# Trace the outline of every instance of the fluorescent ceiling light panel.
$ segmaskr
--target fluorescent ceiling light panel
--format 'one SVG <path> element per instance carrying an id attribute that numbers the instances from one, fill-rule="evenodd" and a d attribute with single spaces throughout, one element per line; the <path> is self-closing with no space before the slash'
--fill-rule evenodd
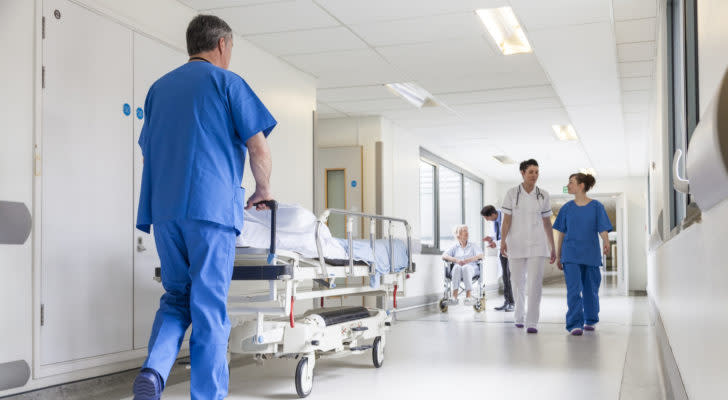
<path id="1" fill-rule="evenodd" d="M 581 168 L 580 171 L 581 173 L 589 175 L 596 176 L 596 172 L 595 172 L 594 168 Z"/>
<path id="2" fill-rule="evenodd" d="M 480 17 L 487 30 L 494 40 L 501 52 L 505 55 L 509 55 L 523 53 L 531 53 L 532 49 L 526 36 L 511 7 L 500 7 L 500 8 L 476 10 L 477 15 Z"/>
<path id="3" fill-rule="evenodd" d="M 515 164 L 515 160 L 514 160 L 509 157 L 505 155 L 494 155 L 493 158 L 501 164 L 506 165 Z"/>
<path id="4" fill-rule="evenodd" d="M 404 99 L 418 108 L 427 107 L 432 107 L 437 106 L 437 104 L 430 93 L 426 90 L 413 82 L 407 82 L 405 83 L 392 83 L 384 85 L 393 93 Z"/>
<path id="5" fill-rule="evenodd" d="M 555 135 L 558 140 L 565 141 L 578 141 L 578 137 L 572 125 L 553 125 L 552 127 L 554 131 Z"/>

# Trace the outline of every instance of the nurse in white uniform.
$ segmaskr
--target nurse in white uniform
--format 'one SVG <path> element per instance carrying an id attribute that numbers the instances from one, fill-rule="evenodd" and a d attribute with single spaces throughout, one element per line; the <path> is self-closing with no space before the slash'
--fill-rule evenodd
<path id="1" fill-rule="evenodd" d="M 515 300 L 515 325 L 519 328 L 526 326 L 528 333 L 538 333 L 537 326 L 539 318 L 544 267 L 547 260 L 553 264 L 556 258 L 551 219 L 552 214 L 549 193 L 535 185 L 539 175 L 539 168 L 536 160 L 530 159 L 519 164 L 523 182 L 507 192 L 502 205 L 504 216 L 502 231 L 501 253 L 508 258 L 511 271 L 511 279 Z M 526 311 L 526 294 L 528 294 L 528 306 Z M 526 283 L 528 288 L 526 293 Z"/>

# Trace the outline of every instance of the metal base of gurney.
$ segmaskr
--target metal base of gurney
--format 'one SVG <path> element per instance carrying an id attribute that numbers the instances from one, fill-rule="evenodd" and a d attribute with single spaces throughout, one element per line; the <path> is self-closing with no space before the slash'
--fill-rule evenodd
<path id="1" fill-rule="evenodd" d="M 369 309 L 362 307 L 338 307 L 310 310 L 296 320 L 293 328 L 286 319 L 268 320 L 262 322 L 262 331 L 256 321 L 245 321 L 231 329 L 229 348 L 230 353 L 254 354 L 257 360 L 276 358 L 295 358 L 300 359 L 295 372 L 296 391 L 300 397 L 306 397 L 311 391 L 313 383 L 313 369 L 317 358 L 324 356 L 337 357 L 355 354 L 362 354 L 371 350 L 373 364 L 377 369 L 383 365 L 386 333 L 391 325 L 391 315 L 380 309 Z"/>

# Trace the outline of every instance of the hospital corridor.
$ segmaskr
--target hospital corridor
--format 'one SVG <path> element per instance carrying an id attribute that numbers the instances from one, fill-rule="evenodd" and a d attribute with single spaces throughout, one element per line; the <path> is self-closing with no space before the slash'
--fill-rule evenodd
<path id="1" fill-rule="evenodd" d="M 134 400 L 487 398 L 498 399 L 697 400 L 727 398 L 728 270 L 724 252 L 728 221 L 728 0 L 0 0 L 0 297 L 0 400 Z"/>

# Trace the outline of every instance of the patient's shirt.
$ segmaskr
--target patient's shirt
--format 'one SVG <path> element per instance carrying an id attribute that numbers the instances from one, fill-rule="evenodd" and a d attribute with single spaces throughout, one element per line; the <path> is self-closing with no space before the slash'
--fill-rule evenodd
<path id="1" fill-rule="evenodd" d="M 464 248 L 458 243 L 451 248 L 444 254 L 458 259 L 465 259 L 477 256 L 482 256 L 483 252 L 470 242 L 468 242 Z M 472 265 L 474 268 L 477 267 L 477 262 L 472 262 L 466 265 Z"/>

